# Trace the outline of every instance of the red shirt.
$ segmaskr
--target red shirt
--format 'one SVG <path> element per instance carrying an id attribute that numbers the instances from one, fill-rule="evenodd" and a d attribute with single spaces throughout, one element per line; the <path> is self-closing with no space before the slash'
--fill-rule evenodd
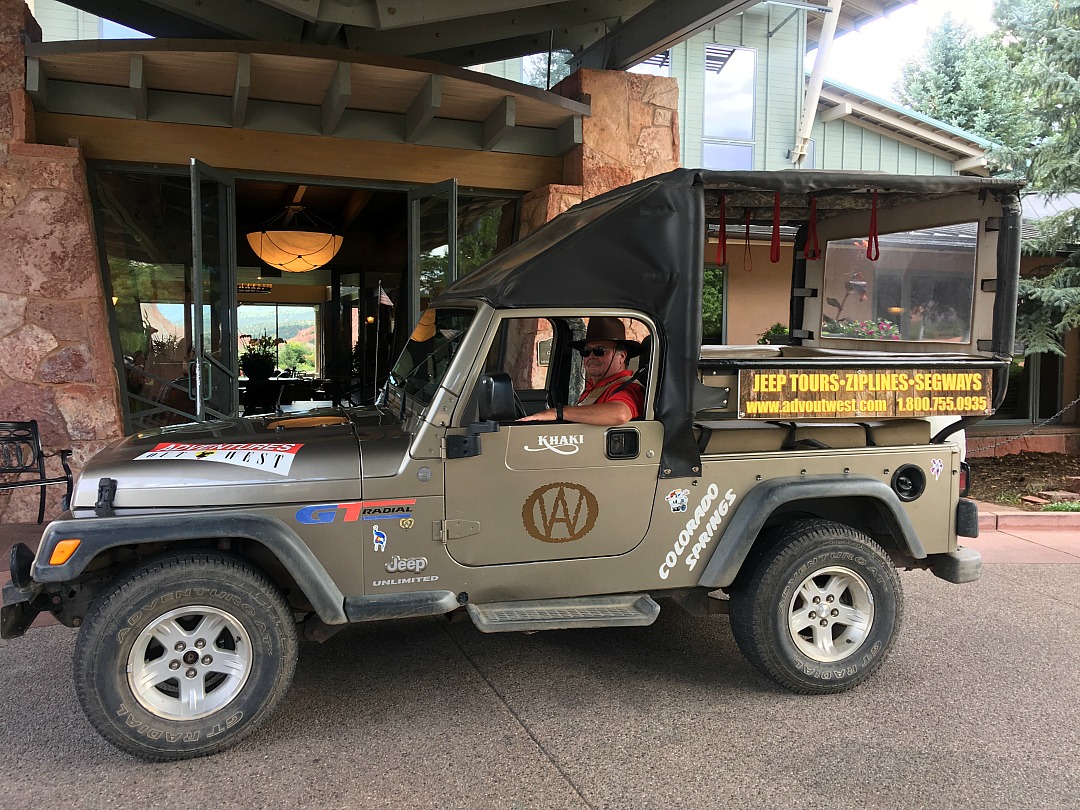
<path id="1" fill-rule="evenodd" d="M 595 389 L 607 386 L 595 400 L 596 404 L 611 402 L 620 402 L 628 406 L 631 412 L 631 419 L 639 418 L 643 415 L 645 395 L 644 387 L 635 382 L 628 385 L 624 385 L 628 379 L 633 376 L 633 372 L 628 369 L 605 378 L 592 385 L 586 380 L 586 386 L 579 400 L 580 405 Z"/>

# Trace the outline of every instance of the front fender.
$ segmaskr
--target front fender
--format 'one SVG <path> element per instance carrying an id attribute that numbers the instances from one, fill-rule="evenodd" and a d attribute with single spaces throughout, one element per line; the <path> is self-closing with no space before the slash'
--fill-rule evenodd
<path id="1" fill-rule="evenodd" d="M 698 584 L 712 589 L 729 586 L 733 582 L 768 518 L 780 507 L 800 502 L 856 497 L 865 498 L 874 502 L 891 526 L 894 537 L 912 558 L 922 559 L 928 556 L 900 500 L 889 486 L 878 479 L 854 475 L 822 475 L 779 478 L 761 482 L 750 491 L 733 517 L 722 539 L 702 573 Z"/>
<path id="2" fill-rule="evenodd" d="M 264 545 L 289 572 L 325 624 L 347 623 L 344 607 L 344 597 L 319 561 L 299 536 L 283 522 L 271 516 L 222 510 L 210 510 L 196 513 L 67 519 L 52 522 L 47 526 L 32 568 L 32 579 L 39 583 L 71 581 L 78 577 L 98 554 L 110 548 L 153 543 L 222 538 L 250 539 Z M 60 565 L 51 565 L 48 561 L 57 543 L 68 539 L 80 539 L 79 546 L 67 561 Z"/>

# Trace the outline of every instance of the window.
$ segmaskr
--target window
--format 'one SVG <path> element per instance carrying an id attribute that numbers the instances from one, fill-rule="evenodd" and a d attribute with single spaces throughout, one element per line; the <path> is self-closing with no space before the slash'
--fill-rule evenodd
<path id="1" fill-rule="evenodd" d="M 241 304 L 237 312 L 237 324 L 240 337 L 239 352 L 243 354 L 245 334 L 257 338 L 265 336 L 282 341 L 275 346 L 276 368 L 293 376 L 316 376 L 318 358 L 316 307 L 311 306 L 259 305 Z"/>
<path id="2" fill-rule="evenodd" d="M 875 262 L 867 259 L 865 240 L 844 240 L 829 242 L 825 254 L 825 287 L 820 336 L 829 338 L 919 341 L 958 344 L 970 342 L 972 309 L 975 279 L 975 230 L 973 225 L 943 233 L 939 231 L 913 231 L 880 237 L 880 258 Z"/>
<path id="3" fill-rule="evenodd" d="M 671 50 L 665 50 L 629 68 L 627 72 L 660 76 L 671 76 Z"/>
<path id="4" fill-rule="evenodd" d="M 387 404 L 392 408 L 402 407 L 405 402 L 416 403 L 422 408 L 430 404 L 449 368 L 452 360 L 475 315 L 474 310 L 462 309 L 439 309 L 429 308 L 423 313 L 409 340 L 389 375 L 390 383 Z"/>
<path id="5" fill-rule="evenodd" d="M 990 419 L 1002 421 L 1040 422 L 1056 415 L 1061 399 L 1062 358 L 1052 352 L 1014 358 L 1009 373 L 1008 387 L 1002 404 Z"/>
<path id="6" fill-rule="evenodd" d="M 706 266 L 704 270 L 702 308 L 702 339 L 704 343 L 725 343 L 724 317 L 725 311 L 724 307 L 726 278 L 726 267 Z"/>
<path id="7" fill-rule="evenodd" d="M 723 170 L 753 169 L 756 69 L 756 54 L 755 50 L 708 43 L 705 47 L 705 66 L 702 162 L 704 168 Z"/>

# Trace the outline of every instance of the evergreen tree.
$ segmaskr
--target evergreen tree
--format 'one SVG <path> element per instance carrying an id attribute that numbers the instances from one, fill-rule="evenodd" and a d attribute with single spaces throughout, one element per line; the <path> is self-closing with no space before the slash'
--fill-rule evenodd
<path id="1" fill-rule="evenodd" d="M 979 37 L 965 24 L 956 22 L 947 13 L 939 28 L 932 33 L 919 56 L 904 65 L 896 92 L 901 103 L 916 111 L 992 141 L 1010 154 L 1030 143 L 1037 133 L 1035 124 L 1028 111 L 1028 103 L 1015 76 L 1015 55 L 1002 45 L 1000 35 L 994 34 Z"/>
<path id="2" fill-rule="evenodd" d="M 1080 0 L 997 0 L 994 18 L 1001 32 L 1003 46 L 1015 66 L 1014 80 L 1028 101 L 1030 118 L 1038 134 L 1025 145 L 1015 145 L 1011 162 L 1025 173 L 1032 189 L 1056 195 L 1080 189 L 1080 4 Z M 1021 280 L 1020 291 L 1022 300 L 1018 320 L 1018 339 L 1026 344 L 1028 354 L 1045 350 L 1064 355 L 1059 337 L 1071 329 L 1080 328 L 1080 213 L 1075 209 L 1040 221 L 1040 238 L 1024 244 L 1025 253 L 1044 256 L 1067 252 L 1067 257 L 1044 278 Z"/>

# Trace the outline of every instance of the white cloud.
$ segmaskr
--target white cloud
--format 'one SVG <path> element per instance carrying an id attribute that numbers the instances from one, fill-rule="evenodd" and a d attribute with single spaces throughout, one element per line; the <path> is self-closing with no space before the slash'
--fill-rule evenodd
<path id="1" fill-rule="evenodd" d="M 946 13 L 950 13 L 954 20 L 964 22 L 979 35 L 993 30 L 991 19 L 994 0 L 919 0 L 913 4 L 864 26 L 861 30 L 837 37 L 833 45 L 826 74 L 828 78 L 882 98 L 895 100 L 892 88 L 899 76 L 903 63 L 917 56 L 931 31 L 937 28 Z"/>

